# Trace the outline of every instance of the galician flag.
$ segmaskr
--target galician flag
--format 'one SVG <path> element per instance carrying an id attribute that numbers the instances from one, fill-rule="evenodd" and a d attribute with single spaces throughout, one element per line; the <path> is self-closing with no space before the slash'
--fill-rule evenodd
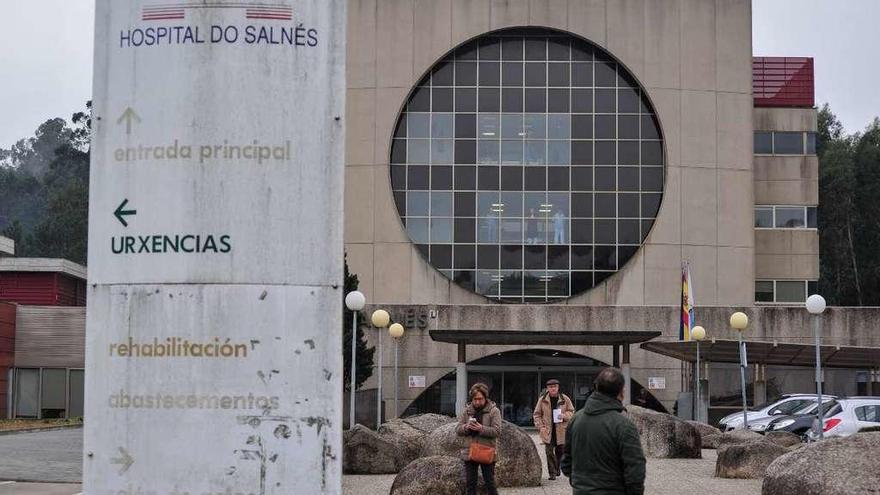
<path id="1" fill-rule="evenodd" d="M 687 341 L 691 340 L 691 330 L 694 325 L 694 305 L 695 307 L 693 288 L 690 272 L 689 263 L 685 262 L 682 266 L 681 283 L 681 309 L 680 332 L 679 336 L 680 340 Z"/>

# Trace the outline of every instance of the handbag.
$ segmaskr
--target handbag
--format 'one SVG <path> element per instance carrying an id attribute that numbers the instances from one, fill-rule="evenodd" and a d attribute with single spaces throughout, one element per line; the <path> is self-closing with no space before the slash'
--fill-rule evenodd
<path id="1" fill-rule="evenodd" d="M 495 447 L 490 446 L 483 444 L 475 440 L 470 443 L 468 455 L 468 460 L 480 464 L 492 464 L 495 460 L 496 451 Z"/>

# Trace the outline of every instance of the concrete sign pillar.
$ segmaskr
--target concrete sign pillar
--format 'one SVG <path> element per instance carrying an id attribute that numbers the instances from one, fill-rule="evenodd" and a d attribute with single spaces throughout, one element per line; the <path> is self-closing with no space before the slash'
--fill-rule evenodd
<path id="1" fill-rule="evenodd" d="M 96 21 L 91 179 L 83 492 L 90 495 L 341 494 L 341 405 L 342 227 L 346 2 L 339 0 L 284 0 L 277 2 L 161 2 L 97 0 Z"/>

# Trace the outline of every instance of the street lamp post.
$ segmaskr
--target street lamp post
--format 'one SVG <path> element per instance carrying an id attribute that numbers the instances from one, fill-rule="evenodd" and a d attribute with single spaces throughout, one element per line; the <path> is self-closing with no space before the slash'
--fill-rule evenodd
<path id="1" fill-rule="evenodd" d="M 745 374 L 747 365 L 746 361 L 745 350 L 742 338 L 742 334 L 748 324 L 748 318 L 746 314 L 741 312 L 737 312 L 730 316 L 730 326 L 737 332 L 739 345 L 741 382 L 742 392 L 743 424 L 743 429 L 748 430 L 747 406 Z"/>
<path id="2" fill-rule="evenodd" d="M 345 296 L 345 306 L 351 311 L 353 316 L 351 345 L 350 378 L 350 397 L 349 428 L 353 428 L 355 424 L 355 401 L 356 379 L 356 361 L 357 317 L 358 312 L 364 308 L 365 304 L 365 297 L 360 291 L 352 291 Z"/>
<path id="3" fill-rule="evenodd" d="M 695 398 L 696 411 L 695 418 L 698 421 L 703 421 L 701 393 L 700 370 L 700 342 L 705 339 L 706 333 L 705 329 L 701 326 L 695 326 L 691 332 L 691 336 L 694 341 L 696 341 L 696 375 Z"/>
<path id="4" fill-rule="evenodd" d="M 823 421 L 824 417 L 822 399 L 822 378 L 820 348 L 821 340 L 821 315 L 826 308 L 826 301 L 821 295 L 815 294 L 808 297 L 806 304 L 806 308 L 812 316 L 815 339 L 816 371 L 817 405 L 817 433 L 820 440 L 824 438 L 824 428 Z"/>
<path id="5" fill-rule="evenodd" d="M 394 349 L 395 353 L 394 358 L 394 381 L 395 385 L 394 394 L 394 418 L 398 417 L 399 384 L 399 343 L 405 332 L 404 327 L 399 323 L 394 323 L 389 328 L 389 334 L 394 340 L 395 345 Z"/>
<path id="6" fill-rule="evenodd" d="M 380 309 L 373 312 L 371 319 L 372 324 L 378 329 L 378 340 L 376 348 L 378 355 L 378 378 L 377 401 L 377 420 L 376 425 L 377 431 L 381 424 L 382 408 L 382 337 L 383 329 L 390 324 L 390 316 L 387 311 Z"/>

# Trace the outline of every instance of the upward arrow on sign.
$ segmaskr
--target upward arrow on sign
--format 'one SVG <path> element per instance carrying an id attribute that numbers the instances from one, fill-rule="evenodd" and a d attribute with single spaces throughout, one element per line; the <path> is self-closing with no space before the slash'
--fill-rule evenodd
<path id="1" fill-rule="evenodd" d="M 132 122 L 133 120 L 137 123 L 141 123 L 141 120 L 137 113 L 130 107 L 127 107 L 121 116 L 117 119 L 117 124 L 121 124 L 124 120 L 125 122 L 127 135 L 131 133 Z"/>

